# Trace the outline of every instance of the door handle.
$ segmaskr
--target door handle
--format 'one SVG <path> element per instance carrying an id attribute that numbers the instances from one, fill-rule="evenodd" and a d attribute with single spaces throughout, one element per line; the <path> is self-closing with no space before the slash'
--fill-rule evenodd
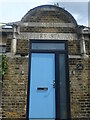
<path id="1" fill-rule="evenodd" d="M 55 83 L 56 85 L 55 80 L 52 81 L 54 82 L 50 84 L 54 86 L 52 87 L 55 88 Z"/>
<path id="2" fill-rule="evenodd" d="M 38 87 L 37 90 L 44 90 L 45 91 L 49 89 L 46 87 Z"/>
<path id="3" fill-rule="evenodd" d="M 55 84 L 56 84 L 54 79 L 53 82 L 53 88 L 55 88 Z"/>

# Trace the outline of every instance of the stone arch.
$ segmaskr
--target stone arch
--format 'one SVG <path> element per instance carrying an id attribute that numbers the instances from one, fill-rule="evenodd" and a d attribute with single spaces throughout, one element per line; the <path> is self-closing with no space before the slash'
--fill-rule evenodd
<path id="1" fill-rule="evenodd" d="M 52 5 L 41 5 L 43 6 L 39 6 L 34 8 L 27 12 L 23 18 L 22 17 L 21 22 L 51 22 L 66 23 L 73 23 L 76 27 L 77 25 L 77 23 L 73 16 L 67 11 L 64 9 L 63 8 Z"/>

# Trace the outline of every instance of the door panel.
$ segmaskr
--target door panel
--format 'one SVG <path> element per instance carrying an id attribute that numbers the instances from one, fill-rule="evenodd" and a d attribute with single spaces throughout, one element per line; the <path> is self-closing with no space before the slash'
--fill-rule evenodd
<path id="1" fill-rule="evenodd" d="M 57 118 L 60 119 L 67 119 L 67 90 L 66 81 L 67 83 L 66 78 L 66 71 L 65 58 L 65 54 L 58 54 L 57 59 L 58 63 L 57 67 L 56 76 L 57 76 L 59 77 L 55 80 L 57 80 L 56 85 L 57 83 L 57 92 L 58 90 L 57 95 Z M 60 72 L 57 72 L 58 71 Z"/>
<path id="2" fill-rule="evenodd" d="M 36 53 L 32 53 L 31 56 L 31 71 L 30 88 L 30 93 L 29 110 L 29 118 L 35 118 L 33 119 L 38 118 L 53 118 L 51 119 L 55 118 L 55 88 L 53 86 L 53 80 L 55 80 L 55 55 L 53 54 L 48 54 Z"/>
<path id="3" fill-rule="evenodd" d="M 60 114 L 61 112 L 60 117 L 62 119 L 67 119 L 67 97 L 66 93 L 67 95 L 66 81 L 66 71 L 64 70 L 66 70 L 65 66 L 66 68 L 65 63 L 65 54 L 59 54 L 59 73 L 60 71 L 59 78 L 59 86 L 60 96 L 59 94 L 60 98 L 60 112 L 61 110 Z M 63 91 L 63 92 L 62 93 L 62 91 Z"/>

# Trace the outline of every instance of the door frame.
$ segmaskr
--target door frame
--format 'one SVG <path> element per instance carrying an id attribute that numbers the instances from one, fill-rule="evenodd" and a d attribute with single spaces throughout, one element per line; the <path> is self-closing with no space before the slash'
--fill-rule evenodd
<path id="1" fill-rule="evenodd" d="M 30 98 L 29 100 L 30 96 L 30 78 L 31 74 L 30 76 L 31 72 L 31 54 L 34 53 L 49 53 L 47 54 L 51 53 L 55 54 L 55 80 L 60 78 L 56 77 L 56 73 L 58 74 L 59 72 L 57 68 L 58 62 L 59 62 L 58 59 L 59 54 L 65 54 L 65 64 L 66 70 L 65 68 L 66 76 L 66 80 L 67 80 L 66 82 L 67 96 L 66 95 L 67 99 L 67 116 L 68 118 L 66 119 L 70 119 L 71 118 L 70 105 L 70 92 L 69 77 L 69 73 L 68 58 L 68 41 L 66 40 L 44 40 L 46 39 L 42 40 L 39 40 L 31 39 L 29 43 L 29 56 L 28 71 L 28 81 L 27 85 L 28 83 L 27 88 L 27 99 L 26 114 L 26 119 L 29 120 L 29 104 L 30 100 L 29 102 Z M 31 47 L 32 43 L 64 43 L 65 45 L 65 50 L 32 50 Z M 60 115 L 59 109 L 57 105 L 57 88 L 56 86 L 55 93 L 55 101 L 56 107 L 55 105 L 56 115 L 56 120 L 59 113 Z"/>

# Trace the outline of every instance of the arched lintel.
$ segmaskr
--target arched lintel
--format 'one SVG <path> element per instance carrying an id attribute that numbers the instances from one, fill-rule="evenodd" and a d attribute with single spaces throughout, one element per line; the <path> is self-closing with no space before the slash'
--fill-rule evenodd
<path id="1" fill-rule="evenodd" d="M 76 27 L 77 25 L 77 23 L 73 16 L 66 10 L 63 8 L 53 5 L 41 5 L 43 6 L 38 6 L 28 11 L 21 20 L 21 22 L 24 22 L 26 18 L 27 20 L 29 15 L 30 16 L 35 15 L 35 11 L 37 13 L 41 11 L 53 11 L 51 12 L 56 11 L 58 12 L 56 13 L 61 12 L 61 14 L 64 13 L 67 17 L 68 15 L 68 18 L 72 24 L 73 23 Z"/>

